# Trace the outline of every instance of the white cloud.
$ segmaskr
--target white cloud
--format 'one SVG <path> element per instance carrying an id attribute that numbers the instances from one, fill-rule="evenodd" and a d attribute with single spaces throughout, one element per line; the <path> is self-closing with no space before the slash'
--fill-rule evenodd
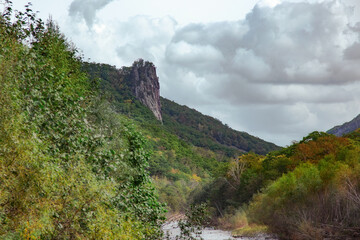
<path id="1" fill-rule="evenodd" d="M 270 66 L 264 61 L 264 59 L 259 56 L 258 56 L 250 49 L 248 49 L 240 48 L 236 50 L 236 53 L 233 59 L 232 71 L 233 71 L 240 75 L 246 79 L 256 81 L 262 81 L 262 80 L 267 78 L 267 77 L 271 72 Z"/>
<path id="2" fill-rule="evenodd" d="M 96 17 L 96 12 L 103 8 L 108 4 L 114 0 L 73 0 L 70 6 L 69 10 L 69 14 L 71 17 L 81 19 L 82 17 L 85 21 L 88 27 L 90 28 L 92 27 Z"/>
<path id="3" fill-rule="evenodd" d="M 120 66 L 129 65 L 139 57 L 155 62 L 160 79 L 162 95 L 181 104 L 185 104 L 218 118 L 232 127 L 283 145 L 290 144 L 290 140 L 298 140 L 312 130 L 326 130 L 356 116 L 360 111 L 360 0 L 264 0 L 255 6 L 257 0 L 246 1 L 224 0 L 220 5 L 218 1 L 196 1 L 186 0 L 176 3 L 165 0 L 135 0 L 131 2 L 107 0 L 76 0 L 58 1 L 56 8 L 53 1 L 38 0 L 41 4 L 50 6 L 65 33 L 91 60 Z M 65 17 L 53 9 L 66 9 L 66 3 L 69 8 L 70 19 Z M 250 4 L 254 8 L 248 13 Z M 33 0 L 36 8 L 37 1 Z"/>
<path id="4" fill-rule="evenodd" d="M 271 7 L 271 8 L 276 6 L 277 5 L 281 3 L 281 1 L 279 0 L 262 0 L 260 1 L 256 4 L 260 7 Z"/>
<path id="5" fill-rule="evenodd" d="M 360 112 L 358 90 L 347 86 L 357 86 L 360 81 L 360 72 L 358 67 L 360 60 L 358 56 L 359 31 L 356 24 L 350 22 L 348 7 L 336 0 L 310 3 L 302 2 L 295 3 L 291 2 L 277 3 L 272 7 L 257 5 L 247 16 L 245 20 L 207 24 L 192 24 L 177 30 L 165 56 L 165 61 L 172 69 L 181 68 L 203 79 L 200 90 L 196 81 L 191 85 L 184 74 L 174 71 L 161 81 L 166 82 L 165 96 L 190 105 L 210 114 L 216 114 L 230 125 L 250 132 L 280 144 L 290 144 L 290 139 L 299 138 L 314 130 L 328 130 L 324 127 L 331 128 L 334 121 L 329 121 L 329 116 L 349 120 Z M 332 112 L 327 115 L 320 109 L 331 106 L 334 111 L 343 112 L 344 105 L 349 105 L 353 112 L 343 115 Z M 183 90 L 174 86 L 185 83 L 187 87 Z M 200 99 L 211 99 L 212 106 Z M 192 89 L 191 100 L 186 89 Z"/>
<path id="6" fill-rule="evenodd" d="M 166 47 L 169 43 L 174 32 L 177 24 L 175 20 L 169 17 L 157 18 L 151 18 L 147 16 L 136 16 L 125 22 L 121 22 L 115 25 L 116 37 L 116 47 L 117 57 L 121 59 L 128 64 L 139 58 L 143 58 L 156 63 L 162 59 Z"/>

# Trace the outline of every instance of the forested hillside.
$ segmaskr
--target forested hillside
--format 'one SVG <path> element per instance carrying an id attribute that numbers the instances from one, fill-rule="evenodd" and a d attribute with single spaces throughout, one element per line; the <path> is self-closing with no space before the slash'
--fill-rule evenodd
<path id="1" fill-rule="evenodd" d="M 161 102 L 162 122 L 158 121 L 150 110 L 135 97 L 134 88 L 133 70 L 134 66 L 152 67 L 153 65 L 140 59 L 130 67 L 117 68 L 106 64 L 90 63 L 84 63 L 83 68 L 93 80 L 99 82 L 98 90 L 103 97 L 109 100 L 116 111 L 135 121 L 139 131 L 146 135 L 148 139 L 149 147 L 152 151 L 149 170 L 155 181 L 162 201 L 168 204 L 169 210 L 176 211 L 183 211 L 193 200 L 193 191 L 199 189 L 219 176 L 224 175 L 231 159 L 249 151 L 253 151 L 260 154 L 265 154 L 272 150 L 279 149 L 276 145 L 267 142 L 243 132 L 238 132 L 226 126 L 216 119 L 202 114 L 195 110 L 160 97 Z M 147 73 L 146 69 L 141 71 Z"/>
<path id="2" fill-rule="evenodd" d="M 259 138 L 252 136 L 245 132 L 240 132 L 232 129 L 218 120 L 212 117 L 204 115 L 193 109 L 178 104 L 165 98 L 161 98 L 162 111 L 164 120 L 164 124 L 167 130 L 177 135 L 196 146 L 207 148 L 213 151 L 225 153 L 228 156 L 235 156 L 239 154 L 239 152 L 249 152 L 251 151 L 255 153 L 264 155 L 271 151 L 280 149 L 281 148 L 272 143 L 267 142 Z"/>
<path id="3" fill-rule="evenodd" d="M 217 176 L 224 174 L 226 168 L 231 159 L 224 151 L 225 147 L 220 151 L 216 152 L 206 148 L 196 147 L 190 142 L 183 140 L 166 128 L 167 119 L 165 116 L 163 124 L 157 120 L 152 112 L 146 106 L 136 99 L 131 90 L 131 78 L 129 74 L 131 71 L 131 67 L 124 67 L 120 69 L 104 64 L 88 63 L 84 63 L 83 68 L 89 75 L 93 81 L 99 80 L 97 89 L 102 97 L 109 100 L 113 109 L 126 118 L 130 119 L 136 123 L 137 129 L 143 133 L 147 139 L 147 148 L 151 150 L 151 156 L 149 160 L 149 170 L 155 181 L 161 200 L 168 205 L 168 209 L 173 212 L 183 211 L 191 203 L 191 192 L 195 189 L 210 181 Z M 242 154 L 238 150 L 233 153 Z"/>
<path id="4" fill-rule="evenodd" d="M 282 239 L 358 239 L 360 235 L 359 223 L 360 211 L 360 134 L 359 130 L 344 137 L 338 137 L 326 133 L 314 132 L 310 134 L 301 141 L 279 151 L 272 152 L 265 156 L 257 155 L 252 153 L 241 156 L 231 163 L 226 174 L 203 188 L 196 198 L 198 202 L 210 201 L 210 206 L 214 206 L 220 222 L 224 227 L 239 228 L 235 233 L 242 235 L 246 229 L 252 228 L 256 229 L 258 224 L 267 226 L 268 231 L 275 233 Z"/>
<path id="5" fill-rule="evenodd" d="M 192 204 L 198 204 L 211 215 L 212 224 L 229 229 L 239 228 L 233 233 L 242 235 L 249 230 L 275 233 L 282 239 L 360 239 L 360 130 L 353 131 L 341 137 L 321 132 L 314 132 L 288 147 L 281 148 L 245 133 L 235 131 L 213 118 L 159 96 L 155 69 L 153 64 L 140 59 L 130 67 L 118 68 L 105 64 L 83 62 L 76 48 L 66 40 L 54 22 L 37 19 L 29 5 L 24 13 L 12 11 L 11 1 L 5 1 L 5 7 L 0 17 L 0 239 L 162 239 L 161 226 L 165 219 L 165 207 L 172 212 L 182 212 Z M 146 77 L 147 84 L 140 81 Z M 137 83 L 133 81 L 135 75 Z"/>
<path id="6" fill-rule="evenodd" d="M 94 91 L 95 86 L 81 70 L 82 60 L 77 56 L 77 51 L 60 32 L 57 26 L 51 21 L 45 24 L 35 16 L 28 5 L 25 13 L 17 12 L 15 18 L 10 1 L 6 1 L 5 7 L 0 16 L 0 220 L 0 239 L 159 239 L 162 234 L 160 228 L 163 220 L 164 207 L 158 202 L 152 182 L 147 171 L 149 155 L 144 148 L 145 139 L 137 132 L 129 121 L 111 109 L 109 104 Z"/>
<path id="7" fill-rule="evenodd" d="M 225 155 L 231 157 L 237 156 L 242 153 L 252 151 L 258 154 L 265 154 L 271 151 L 281 149 L 273 143 L 267 142 L 259 138 L 251 136 L 248 133 L 236 131 L 225 125 L 218 120 L 209 116 L 204 115 L 193 109 L 178 104 L 165 98 L 161 98 L 161 105 L 163 121 L 166 130 L 178 136 L 182 139 L 195 146 L 202 147 Z M 120 69 L 106 64 L 90 63 L 85 63 L 83 69 L 88 72 L 92 79 L 100 79 L 100 88 L 104 95 L 111 99 L 113 104 L 117 106 L 117 110 L 141 122 L 150 121 L 154 119 L 151 115 L 151 112 L 137 100 L 131 90 L 134 80 L 130 74 L 132 67 L 123 67 Z M 134 66 L 138 64 L 136 60 L 133 65 Z M 157 122 L 151 121 L 155 124 Z"/>

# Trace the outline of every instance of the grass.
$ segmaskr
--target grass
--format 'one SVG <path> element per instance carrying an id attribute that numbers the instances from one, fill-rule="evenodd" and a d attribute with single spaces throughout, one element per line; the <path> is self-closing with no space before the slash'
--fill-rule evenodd
<path id="1" fill-rule="evenodd" d="M 268 233 L 268 229 L 266 226 L 262 225 L 253 224 L 249 224 L 246 213 L 245 209 L 240 208 L 235 210 L 231 211 L 233 213 L 228 213 L 223 216 L 222 218 L 218 219 L 220 228 L 223 229 L 228 230 L 232 230 L 232 236 L 235 237 L 256 237 L 260 235 L 266 234 Z"/>
<path id="2" fill-rule="evenodd" d="M 232 232 L 232 236 L 235 237 L 254 237 L 258 236 L 262 234 L 266 234 L 268 233 L 268 229 L 267 226 L 262 225 L 250 224 L 252 225 L 247 225 L 243 227 L 237 229 L 233 231 Z"/>

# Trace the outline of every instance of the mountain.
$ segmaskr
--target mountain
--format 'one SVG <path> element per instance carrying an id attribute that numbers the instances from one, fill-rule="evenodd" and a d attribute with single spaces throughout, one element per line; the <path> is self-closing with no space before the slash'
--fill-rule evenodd
<path id="1" fill-rule="evenodd" d="M 225 153 L 229 156 L 235 155 L 240 152 L 253 152 L 264 155 L 270 151 L 279 150 L 280 148 L 274 144 L 265 141 L 257 137 L 255 137 L 245 132 L 240 132 L 232 129 L 217 119 L 203 114 L 186 106 L 183 106 L 176 103 L 165 98 L 161 98 L 162 112 L 163 110 L 164 125 L 169 131 L 199 147 L 204 147 L 216 151 L 221 151 Z"/>
<path id="2" fill-rule="evenodd" d="M 123 67 L 118 69 L 114 66 L 106 64 L 93 63 L 83 62 L 83 70 L 89 75 L 90 79 L 98 84 L 98 88 L 102 95 L 116 106 L 117 110 L 128 115 L 132 115 L 131 119 L 140 115 L 142 120 L 152 121 L 156 119 L 161 122 L 162 120 L 159 89 L 160 87 L 155 66 L 151 63 L 141 59 L 133 63 L 132 67 Z M 153 114 L 149 114 L 151 110 Z"/>
<path id="3" fill-rule="evenodd" d="M 123 67 L 119 69 L 111 65 L 95 63 L 83 63 L 83 69 L 88 75 L 93 84 L 98 86 L 96 90 L 105 101 L 110 103 L 113 109 L 118 113 L 118 117 L 126 118 L 133 124 L 137 131 L 141 132 L 147 139 L 147 148 L 152 152 L 148 169 L 153 179 L 162 202 L 166 203 L 170 212 L 184 211 L 192 202 L 196 192 L 200 191 L 205 185 L 220 177 L 225 176 L 233 159 L 249 151 L 261 154 L 266 154 L 272 150 L 281 148 L 244 132 L 238 132 L 223 124 L 217 119 L 204 115 L 193 109 L 178 104 L 165 98 L 159 97 L 159 84 L 155 66 L 151 63 L 138 60 L 130 67 Z"/>
<path id="4" fill-rule="evenodd" d="M 360 114 L 352 120 L 341 125 L 333 127 L 333 128 L 327 131 L 327 133 L 333 134 L 337 136 L 342 136 L 346 134 L 350 133 L 360 128 Z"/>
<path id="5" fill-rule="evenodd" d="M 156 68 L 152 63 L 143 61 L 141 58 L 139 61 L 135 62 L 131 68 L 130 77 L 129 76 L 130 81 L 131 89 L 136 99 L 137 99 L 151 110 L 156 118 L 161 122 L 162 120 L 160 100 L 160 86 L 156 72 Z"/>
<path id="6" fill-rule="evenodd" d="M 202 147 L 230 157 L 234 157 L 246 152 L 252 151 L 258 154 L 265 154 L 271 151 L 280 149 L 280 147 L 244 132 L 240 132 L 232 129 L 218 120 L 212 117 L 204 115 L 197 111 L 186 106 L 182 106 L 170 100 L 159 96 L 159 90 L 160 88 L 155 66 L 151 63 L 140 59 L 130 67 L 123 67 L 120 69 L 106 64 L 90 63 L 85 63 L 84 69 L 93 79 L 100 78 L 100 86 L 107 98 L 112 99 L 118 110 L 132 118 L 144 123 L 149 121 L 155 124 L 153 116 L 157 119 L 159 124 L 163 123 L 163 127 L 169 132 L 191 144 L 198 147 Z M 149 115 L 149 110 L 153 113 Z"/>

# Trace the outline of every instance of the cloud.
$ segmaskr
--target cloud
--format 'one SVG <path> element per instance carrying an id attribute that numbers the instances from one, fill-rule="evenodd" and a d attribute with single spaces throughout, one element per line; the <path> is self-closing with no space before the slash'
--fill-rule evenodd
<path id="1" fill-rule="evenodd" d="M 101 19 L 94 23 L 90 31 L 85 23 L 81 22 L 74 24 L 72 19 L 68 19 L 65 30 L 66 36 L 71 36 L 71 40 L 86 54 L 86 58 L 90 58 L 90 61 L 106 63 L 118 66 L 118 67 L 131 65 L 137 59 L 142 58 L 154 62 L 158 67 L 163 58 L 166 47 L 169 44 L 177 26 L 177 22 L 172 18 L 168 16 L 159 18 L 155 18 L 143 15 L 131 17 L 125 21 L 115 21 L 113 20 L 105 21 Z"/>
<path id="2" fill-rule="evenodd" d="M 257 5 L 261 7 L 274 7 L 282 2 L 279 0 L 262 0 L 258 2 Z"/>
<path id="3" fill-rule="evenodd" d="M 83 18 L 85 21 L 89 29 L 93 26 L 96 16 L 96 12 L 100 10 L 106 6 L 108 4 L 114 0 L 73 0 L 73 1 L 70 6 L 69 11 L 69 15 L 73 18 Z"/>
<path id="4" fill-rule="evenodd" d="M 298 140 L 311 131 L 318 130 L 325 130 L 349 120 L 360 112 L 360 67 L 360 17 L 358 0 L 332 0 L 326 1 L 310 0 L 305 2 L 301 0 L 265 1 L 257 5 L 242 20 L 180 25 L 171 17 L 154 17 L 139 15 L 119 21 L 96 19 L 96 12 L 112 1 L 86 1 L 74 0 L 70 8 L 70 16 L 82 18 L 86 21 L 79 24 L 69 23 L 74 42 L 94 61 L 111 63 L 119 66 L 130 65 L 135 59 L 142 58 L 155 62 L 161 85 L 161 95 L 177 102 L 197 109 L 204 113 L 217 117 L 232 127 L 282 145 L 290 144 L 290 140 Z"/>
<path id="5" fill-rule="evenodd" d="M 159 62 L 162 57 L 166 47 L 174 33 L 177 23 L 175 20 L 170 17 L 154 18 L 147 16 L 135 16 L 124 22 L 115 23 L 115 30 L 117 39 L 116 48 L 117 57 L 121 59 L 125 62 L 131 62 L 139 58 L 143 58 L 156 63 Z"/>
<path id="6" fill-rule="evenodd" d="M 317 114 L 325 105 L 339 111 L 346 105 L 359 105 L 358 92 L 348 86 L 358 86 L 360 78 L 360 39 L 359 35 L 360 23 L 354 22 L 353 13 L 358 10 L 355 5 L 348 6 L 348 1 L 333 1 L 316 2 L 290 2 L 264 1 L 253 9 L 244 20 L 203 24 L 191 24 L 178 29 L 166 49 L 162 81 L 166 87 L 162 92 L 164 96 L 199 109 L 209 114 L 214 114 L 214 111 L 232 126 L 239 126 L 239 129 L 267 136 L 275 134 L 292 136 L 296 133 L 299 138 L 311 130 L 323 129 L 325 121 L 329 121 L 326 116 Z M 231 112 L 233 117 L 226 118 L 227 112 Z M 277 138 L 271 140 L 281 144 Z M 360 112 L 359 106 L 353 108 Z"/>
<path id="7" fill-rule="evenodd" d="M 346 49 L 344 51 L 344 55 L 346 59 L 353 60 L 359 60 L 360 58 L 360 42 L 355 42 L 355 43 Z"/>

